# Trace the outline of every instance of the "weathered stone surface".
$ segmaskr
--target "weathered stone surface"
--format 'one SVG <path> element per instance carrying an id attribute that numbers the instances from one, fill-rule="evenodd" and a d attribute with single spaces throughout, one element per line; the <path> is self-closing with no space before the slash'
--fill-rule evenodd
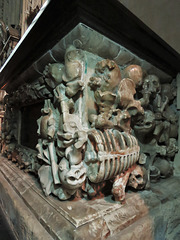
<path id="1" fill-rule="evenodd" d="M 178 152 L 175 156 L 174 163 L 174 175 L 176 176 L 180 176 L 180 111 L 179 113 L 180 109 L 180 72 L 177 76 L 176 80 L 177 84 L 177 103 L 178 115 L 179 119 L 178 124 L 179 122 L 178 127 L 179 125 L 178 130 L 178 148 L 179 148 Z"/>
<path id="2" fill-rule="evenodd" d="M 25 204 L 24 202 L 14 190 L 4 177 L 0 171 L 0 202 L 1 206 L 4 210 L 5 211 L 13 229 L 18 239 L 27 240 L 53 240 L 53 238 L 48 233 L 46 230 L 40 223 L 31 211 Z"/>
<path id="3" fill-rule="evenodd" d="M 2 136 L 2 152 L 10 160 L 17 163 L 20 169 L 24 169 L 28 172 L 38 173 L 42 189 L 46 196 L 53 194 L 61 200 L 66 200 L 74 197 L 78 194 L 93 197 L 101 191 L 106 190 L 106 179 L 113 182 L 111 190 L 115 200 L 123 201 L 125 197 L 125 191 L 126 185 L 137 189 L 144 189 L 150 180 L 171 176 L 173 171 L 171 163 L 177 151 L 176 141 L 178 125 L 174 102 L 176 94 L 174 83 L 161 85 L 159 77 L 153 74 L 148 74 L 141 66 L 142 60 L 125 49 L 97 32 L 80 25 L 78 27 L 61 40 L 62 47 L 65 51 L 63 62 L 56 62 L 51 51 L 46 52 L 34 65 L 39 73 L 43 75 L 31 84 L 25 84 L 5 97 L 5 112 Z M 40 103 L 41 111 L 41 117 L 39 107 L 33 120 L 34 127 L 37 119 L 38 130 L 32 126 L 33 134 L 28 133 L 27 141 L 21 137 L 25 131 L 26 114 L 31 111 L 32 105 L 27 113 L 21 116 L 21 106 L 26 108 L 26 104 L 35 104 L 37 100 L 45 103 L 43 107 Z M 30 187 L 18 181 L 14 184 L 19 186 L 22 194 Z M 120 67 L 113 59 L 121 55 L 125 58 Z M 141 154 L 149 161 L 144 161 L 144 166 L 138 165 Z M 28 147 L 36 147 L 37 152 L 24 147 L 23 142 Z M 81 39 L 82 30 L 90 37 Z M 158 174 L 154 176 L 153 169 L 157 170 Z M 73 39 L 78 32 L 79 39 Z M 36 143 L 31 143 L 36 138 Z M 79 222 L 74 224 L 79 227 Z M 56 46 L 59 50 L 59 42 Z M 28 126 L 32 125 L 27 121 Z"/>
<path id="4" fill-rule="evenodd" d="M 77 199 L 73 201 L 60 201 L 53 196 L 45 197 L 42 192 L 36 179 L 32 176 L 26 174 L 17 168 L 15 164 L 1 157 L 0 166 L 0 188 L 1 192 L 0 199 L 0 203 L 10 218 L 11 226 L 15 229 L 16 233 L 20 239 L 36 240 L 43 239 L 56 239 L 65 240 L 63 239 L 89 240 L 93 239 L 102 240 L 109 239 L 116 240 L 143 240 L 145 239 L 150 240 L 157 239 L 178 240 L 180 233 L 180 220 L 179 216 L 180 208 L 180 199 L 179 178 L 173 177 L 161 180 L 159 183 L 151 184 L 151 191 L 142 191 L 137 193 L 129 191 L 126 194 L 126 201 L 122 204 L 116 202 L 112 200 L 112 196 L 105 197 L 100 199 L 87 200 L 83 199 Z"/>
<path id="5" fill-rule="evenodd" d="M 121 232 L 114 236 L 109 237 L 108 239 L 111 240 L 154 240 L 153 231 L 153 222 L 151 218 L 152 217 L 146 216 L 137 221 L 128 228 L 121 231 Z"/>

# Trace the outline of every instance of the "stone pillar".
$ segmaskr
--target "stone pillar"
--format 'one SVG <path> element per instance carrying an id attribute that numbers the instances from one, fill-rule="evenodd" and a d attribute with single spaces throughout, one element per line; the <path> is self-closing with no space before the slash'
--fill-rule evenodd
<path id="1" fill-rule="evenodd" d="M 177 111 L 179 119 L 178 124 L 179 122 L 178 133 L 178 148 L 179 148 L 178 152 L 175 156 L 174 163 L 174 175 L 176 176 L 180 176 L 180 72 L 177 76 L 176 81 L 177 79 Z"/>

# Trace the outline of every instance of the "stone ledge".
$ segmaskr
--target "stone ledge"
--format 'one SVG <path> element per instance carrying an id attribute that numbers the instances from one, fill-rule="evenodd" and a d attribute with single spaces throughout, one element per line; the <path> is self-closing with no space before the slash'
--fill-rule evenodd
<path id="1" fill-rule="evenodd" d="M 79 239 L 120 239 L 126 240 L 153 239 L 153 234 L 159 234 L 160 231 L 164 236 L 171 233 L 172 237 L 173 216 L 177 222 L 180 218 L 170 210 L 166 210 L 166 214 L 162 214 L 169 205 L 174 210 L 173 203 L 180 211 L 180 190 L 178 187 L 179 178 L 175 178 L 165 179 L 156 184 L 152 185 L 152 191 L 143 191 L 138 193 L 128 192 L 126 198 L 126 203 L 122 205 L 112 200 L 112 196 L 106 197 L 102 199 L 88 200 L 83 199 L 76 201 L 60 201 L 53 196 L 45 197 L 36 178 L 24 172 L 16 167 L 16 165 L 1 156 L 0 167 L 0 191 L 1 189 L 0 203 L 7 214 L 12 225 L 19 239 L 44 239 Z M 166 232 L 162 232 L 159 222 L 160 217 L 167 227 Z"/>
<path id="2" fill-rule="evenodd" d="M 1 206 L 5 213 L 16 236 L 18 240 L 32 240 L 30 239 L 37 240 L 53 240 L 53 238 L 52 238 L 30 210 L 27 207 L 23 201 L 14 190 L 4 177 L 2 173 L 0 171 L 0 202 Z"/>

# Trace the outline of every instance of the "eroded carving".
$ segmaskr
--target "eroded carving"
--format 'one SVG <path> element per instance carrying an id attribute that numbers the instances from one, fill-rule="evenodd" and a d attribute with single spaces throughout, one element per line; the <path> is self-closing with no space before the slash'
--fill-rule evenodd
<path id="1" fill-rule="evenodd" d="M 6 97 L 6 112 L 2 136 L 4 144 L 3 149 L 4 154 L 21 168 L 38 174 L 45 195 L 53 194 L 63 201 L 73 197 L 87 196 L 91 198 L 103 194 L 103 189 L 109 185 L 116 201 L 124 201 L 126 186 L 136 189 L 149 188 L 150 180 L 157 181 L 160 177 L 165 178 L 172 174 L 172 163 L 177 150 L 177 115 L 174 108 L 175 91 L 171 84 L 161 84 L 159 78 L 154 75 L 144 75 L 142 68 L 137 65 L 130 65 L 121 70 L 113 60 L 101 58 L 70 45 L 66 50 L 64 63 L 53 63 L 46 66 L 42 77 L 30 85 L 28 84 L 22 86 L 12 94 Z M 42 115 L 38 120 L 38 133 L 39 139 L 36 147 L 38 154 L 31 153 L 22 149 L 17 142 L 17 118 L 15 108 L 20 104 L 29 104 L 40 99 L 44 101 L 44 106 L 41 111 Z"/>
<path id="2" fill-rule="evenodd" d="M 72 46 L 66 50 L 65 57 L 65 65 L 48 65 L 45 70 L 44 75 L 45 82 L 53 89 L 54 99 L 54 104 L 48 100 L 45 101 L 45 106 L 42 111 L 43 115 L 38 121 L 40 138 L 37 147 L 39 152 L 38 157 L 44 161 L 44 165 L 39 169 L 40 180 L 46 195 L 53 193 L 64 200 L 76 194 L 81 188 L 82 194 L 87 194 L 91 197 L 95 196 L 99 191 L 100 185 L 109 180 L 114 180 L 112 191 L 116 200 L 124 200 L 125 194 L 125 188 L 128 181 L 128 176 L 123 178 L 123 187 L 120 180 L 127 170 L 130 174 L 135 164 L 139 158 L 139 147 L 136 138 L 130 134 L 131 130 L 130 121 L 132 113 L 129 109 L 138 109 L 133 115 L 144 113 L 139 101 L 134 99 L 135 89 L 138 84 L 142 81 L 142 69 L 136 65 L 131 66 L 125 70 L 124 79 L 121 78 L 121 72 L 118 66 L 114 61 L 107 59 L 98 61 L 94 61 L 94 71 L 89 70 L 87 62 L 88 54 Z M 48 140 L 48 133 L 52 125 L 55 127 L 53 136 Z M 125 96 L 123 91 L 129 87 L 128 82 L 133 86 L 129 91 L 130 95 Z M 88 106 L 89 102 L 93 106 L 89 113 Z M 51 175 L 48 182 L 44 175 Z M 44 111 L 47 107 L 47 101 L 49 101 L 49 110 Z M 53 70 L 55 73 L 53 78 L 52 75 Z M 52 118 L 52 113 L 56 116 Z"/>
<path id="3" fill-rule="evenodd" d="M 94 92 L 94 95 L 97 106 L 98 106 L 99 114 L 97 115 L 92 114 L 89 118 L 90 122 L 92 122 L 92 127 L 99 128 L 111 128 L 113 127 L 113 123 L 111 119 L 113 111 L 116 109 L 115 103 L 116 101 L 116 94 L 119 84 L 121 80 L 121 75 L 120 70 L 118 66 L 114 61 L 110 60 L 106 59 L 108 60 L 103 60 L 97 63 L 96 66 L 95 71 L 95 75 L 92 77 L 90 79 L 89 85 Z"/>
<path id="4" fill-rule="evenodd" d="M 153 182 L 160 177 L 170 176 L 173 172 L 172 167 L 172 163 L 175 155 L 178 150 L 177 145 L 178 120 L 174 105 L 174 101 L 176 96 L 176 92 L 173 84 L 160 84 L 160 81 L 158 77 L 154 75 L 147 75 L 143 81 L 141 93 L 142 93 L 142 98 L 140 98 L 140 101 L 145 110 L 145 114 L 140 116 L 137 118 L 133 128 L 134 132 L 138 139 L 141 147 L 141 152 L 146 155 L 147 160 L 145 166 L 149 169 L 149 173 Z M 162 167 L 164 162 L 164 168 Z"/>
<path id="5" fill-rule="evenodd" d="M 119 99 L 120 99 L 119 103 L 121 107 L 121 108 L 125 109 L 132 115 L 136 115 L 138 112 L 142 114 L 144 113 L 144 111 L 141 105 L 140 101 L 134 99 L 134 96 L 136 92 L 136 87 L 142 84 L 143 73 L 141 67 L 137 65 L 131 65 L 124 69 L 124 77 L 120 83 L 118 91 Z"/>

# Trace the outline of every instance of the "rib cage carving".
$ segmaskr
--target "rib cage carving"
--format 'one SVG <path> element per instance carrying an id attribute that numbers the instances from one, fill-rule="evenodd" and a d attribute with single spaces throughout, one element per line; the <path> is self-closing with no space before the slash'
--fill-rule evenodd
<path id="1" fill-rule="evenodd" d="M 139 147 L 137 141 L 135 137 L 129 134 L 124 132 L 120 132 L 117 130 L 110 130 L 109 129 L 102 131 L 98 130 L 94 130 L 90 131 L 88 135 L 87 150 L 85 161 L 87 165 L 87 175 L 90 181 L 94 183 L 98 183 L 112 178 L 124 172 L 138 161 L 140 148 Z"/>

